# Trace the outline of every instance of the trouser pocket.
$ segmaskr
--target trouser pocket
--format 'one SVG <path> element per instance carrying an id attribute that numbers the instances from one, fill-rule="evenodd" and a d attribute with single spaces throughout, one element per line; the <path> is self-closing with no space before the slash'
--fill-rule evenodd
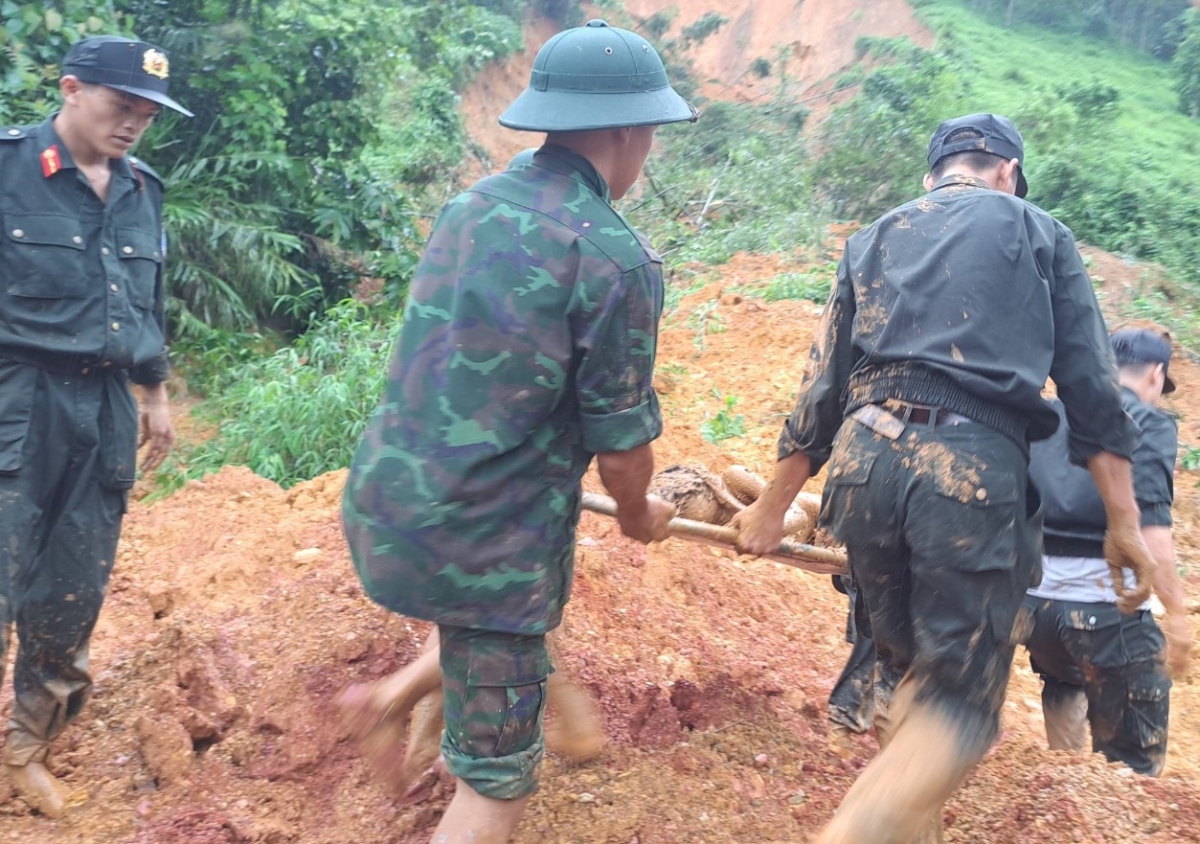
<path id="1" fill-rule="evenodd" d="M 136 400 L 129 388 L 127 377 L 123 374 L 116 374 L 107 379 L 99 421 L 100 475 L 99 482 L 104 488 L 114 491 L 129 490 L 136 480 L 136 461 L 138 426 L 138 409 Z"/>
<path id="2" fill-rule="evenodd" d="M 30 428 L 38 373 L 34 368 L 11 361 L 0 360 L 0 475 L 14 475 L 20 472 L 23 461 L 24 446 Z"/>

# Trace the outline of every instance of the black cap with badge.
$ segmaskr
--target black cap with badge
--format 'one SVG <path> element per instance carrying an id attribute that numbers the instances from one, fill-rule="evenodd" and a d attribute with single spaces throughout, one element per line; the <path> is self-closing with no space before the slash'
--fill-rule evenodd
<path id="1" fill-rule="evenodd" d="M 1021 163 L 1018 172 L 1017 197 L 1024 198 L 1029 190 L 1023 171 L 1024 159 L 1023 139 L 1013 123 L 1006 117 L 988 113 L 980 113 L 947 120 L 941 124 L 931 138 L 928 154 L 928 163 L 931 168 L 944 157 L 961 152 L 978 151 L 992 153 L 1006 160 L 1018 159 Z M 974 130 L 979 136 L 952 141 L 947 141 L 951 135 L 962 129 Z"/>
<path id="2" fill-rule="evenodd" d="M 81 82 L 101 85 L 155 102 L 190 117 L 195 116 L 168 95 L 169 63 L 166 53 L 149 43 L 118 36 L 95 36 L 80 40 L 72 46 L 63 62 L 62 74 L 76 76 Z"/>
<path id="3" fill-rule="evenodd" d="M 1159 363 L 1163 365 L 1164 386 L 1163 393 L 1168 394 L 1174 392 L 1176 388 L 1175 383 L 1166 375 L 1173 348 L 1169 341 L 1160 334 L 1148 329 L 1134 328 L 1119 329 L 1111 335 L 1110 340 L 1115 359 L 1118 365 L 1149 363 Z"/>

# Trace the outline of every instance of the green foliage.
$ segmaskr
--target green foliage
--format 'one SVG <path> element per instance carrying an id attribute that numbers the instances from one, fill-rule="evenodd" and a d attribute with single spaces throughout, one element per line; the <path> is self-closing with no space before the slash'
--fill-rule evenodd
<path id="1" fill-rule="evenodd" d="M 759 297 L 768 302 L 787 300 L 806 300 L 823 304 L 828 299 L 836 272 L 836 263 L 800 273 L 791 272 L 780 274 L 768 280 L 743 288 L 746 293 Z"/>
<path id="2" fill-rule="evenodd" d="M 246 331 L 265 323 L 298 330 L 349 292 L 362 276 L 382 278 L 395 297 L 400 296 L 413 269 L 420 237 L 413 224 L 412 194 L 447 172 L 460 159 L 463 139 L 453 91 L 485 63 L 524 46 L 519 24 L 526 0 L 358 0 L 346 4 L 327 0 L 170 0 L 111 0 L 102 4 L 65 0 L 24 3 L 0 0 L 5 22 L 0 37 L 0 120 L 34 123 L 54 107 L 59 63 L 70 43 L 89 32 L 132 32 L 169 50 L 174 94 L 197 114 L 191 121 L 168 112 L 146 135 L 140 152 L 169 182 L 167 217 L 169 256 L 167 281 L 174 335 L 196 334 L 205 325 L 228 331 Z"/>
<path id="3" fill-rule="evenodd" d="M 1190 8 L 1184 18 L 1181 40 L 1172 60 L 1172 67 L 1176 77 L 1175 89 L 1179 96 L 1180 109 L 1191 118 L 1200 118 L 1200 12 Z"/>
<path id="4" fill-rule="evenodd" d="M 41 120 L 55 106 L 59 63 L 71 44 L 89 34 L 128 32 L 132 21 L 112 8 L 110 4 L 79 0 L 60 0 L 56 2 L 17 2 L 13 0 L 0 0 L 0 124 L 28 124 Z"/>
<path id="5" fill-rule="evenodd" d="M 770 253 L 817 245 L 824 235 L 824 208 L 813 199 L 809 150 L 799 134 L 808 112 L 786 94 L 759 106 L 721 102 L 705 104 L 701 123 L 670 125 L 660 130 L 640 188 L 642 195 L 626 213 L 672 261 L 721 264 L 739 252 Z"/>
<path id="6" fill-rule="evenodd" d="M 906 39 L 869 38 L 858 41 L 863 54 L 894 62 L 871 71 L 856 98 L 836 109 L 821 129 L 821 144 L 827 151 L 817 164 L 816 182 L 839 217 L 869 219 L 915 196 L 919 191 L 919 179 L 926 169 L 924 160 L 930 135 L 939 122 L 958 112 L 969 93 L 961 60 L 950 51 L 935 52 L 923 50 Z"/>
<path id="7" fill-rule="evenodd" d="M 1169 58 L 1175 39 L 1175 22 L 1188 6 L 1187 0 L 1056 0 L 1050 3 L 1043 0 L 970 0 L 970 6 L 987 14 L 1007 27 L 1017 24 L 1029 24 L 1065 33 L 1110 38 L 1143 51 Z"/>
<path id="8" fill-rule="evenodd" d="M 745 421 L 743 413 L 734 415 L 733 411 L 738 399 L 731 395 L 723 398 L 719 392 L 714 389 L 713 394 L 718 400 L 723 400 L 725 407 L 712 417 L 705 420 L 701 425 L 701 435 L 707 441 L 714 444 L 733 437 L 743 437 L 745 433 Z"/>
<path id="9" fill-rule="evenodd" d="M 706 348 L 708 335 L 724 333 L 726 329 L 724 317 L 718 312 L 719 304 L 717 300 L 710 300 L 698 306 L 690 315 L 687 322 L 688 327 L 694 331 L 693 344 L 699 352 Z"/>
<path id="10" fill-rule="evenodd" d="M 196 411 L 220 421 L 214 438 L 170 460 L 160 472 L 159 486 L 165 493 L 228 464 L 246 465 L 256 473 L 286 486 L 348 464 L 369 416 L 377 406 L 385 381 L 388 355 L 399 325 L 381 324 L 364 305 L 349 300 L 331 308 L 325 318 L 292 344 L 267 356 L 249 359 L 229 347 L 214 344 L 207 353 L 206 367 L 229 369 L 209 382 L 219 389 Z"/>
<path id="11" fill-rule="evenodd" d="M 1187 448 L 1182 457 L 1180 463 L 1185 470 L 1194 471 L 1200 470 L 1200 447 Z"/>

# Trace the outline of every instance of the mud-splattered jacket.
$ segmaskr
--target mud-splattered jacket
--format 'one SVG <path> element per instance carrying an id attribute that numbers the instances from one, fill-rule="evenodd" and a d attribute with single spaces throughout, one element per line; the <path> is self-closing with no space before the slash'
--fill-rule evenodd
<path id="1" fill-rule="evenodd" d="M 889 212 L 848 239 L 816 341 L 810 351 L 796 406 L 779 439 L 779 460 L 799 450 L 812 460 L 814 473 L 829 459 L 831 444 L 845 416 L 862 406 L 893 398 L 959 413 L 1009 436 L 1024 447 L 1055 432 L 1059 418 L 1040 395 L 1049 375 L 1068 409 L 1071 459 L 1080 464 L 1101 450 L 1130 458 L 1136 437 L 1134 425 L 1122 408 L 1113 358 L 1098 303 L 1070 231 L 1046 212 L 1016 197 L 988 189 L 980 179 L 949 175 L 924 196 Z"/>
<path id="2" fill-rule="evenodd" d="M 588 160 L 561 147 L 547 146 L 525 163 L 483 180 L 448 204 L 436 223 L 413 281 L 383 397 L 354 459 L 344 497 L 344 524 L 355 565 L 370 597 L 396 612 L 445 624 L 516 633 L 540 633 L 557 626 L 571 587 L 580 480 L 594 453 L 631 450 L 661 434 L 661 415 L 651 382 L 662 303 L 661 262 L 649 245 L 610 205 L 607 185 Z"/>
<path id="3" fill-rule="evenodd" d="M 136 158 L 114 160 L 107 204 L 98 198 L 54 129 L 52 117 L 36 127 L 0 128 L 0 357 L 58 372 L 84 374 L 91 370 L 127 370 L 135 383 L 152 384 L 166 380 L 170 372 L 164 340 L 163 245 L 163 186 L 156 173 Z"/>

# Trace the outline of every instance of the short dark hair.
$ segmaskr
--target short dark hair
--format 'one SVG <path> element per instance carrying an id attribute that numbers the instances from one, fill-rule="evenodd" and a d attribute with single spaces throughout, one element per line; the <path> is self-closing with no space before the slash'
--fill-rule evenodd
<path id="1" fill-rule="evenodd" d="M 1004 160 L 1001 156 L 982 150 L 967 150 L 944 156 L 933 165 L 930 172 L 934 179 L 940 179 L 953 167 L 960 166 L 975 172 L 983 172 L 997 166 Z M 983 133 L 973 128 L 961 128 L 951 133 L 946 139 L 946 143 L 975 139 L 984 139 Z"/>
<path id="2" fill-rule="evenodd" d="M 1146 362 L 1136 361 L 1138 362 L 1118 363 L 1118 370 L 1120 374 L 1127 375 L 1137 378 L 1144 377 L 1154 367 L 1161 365 L 1155 362 Z"/>

